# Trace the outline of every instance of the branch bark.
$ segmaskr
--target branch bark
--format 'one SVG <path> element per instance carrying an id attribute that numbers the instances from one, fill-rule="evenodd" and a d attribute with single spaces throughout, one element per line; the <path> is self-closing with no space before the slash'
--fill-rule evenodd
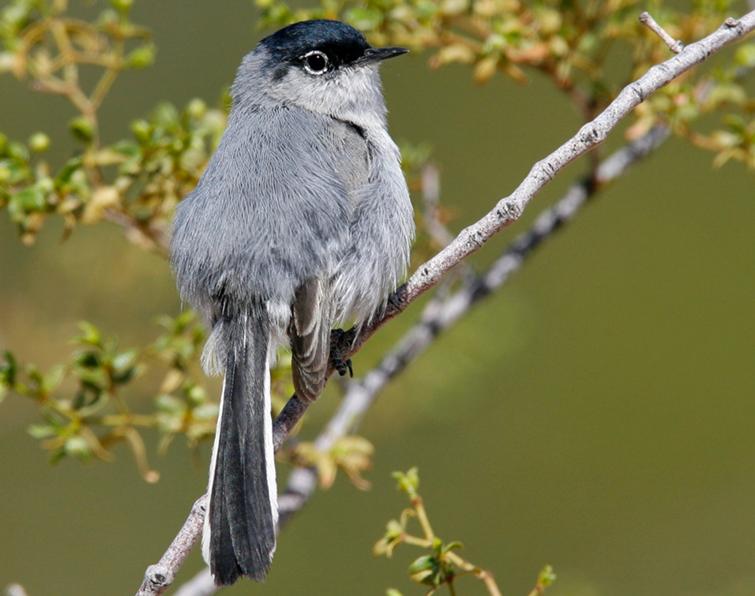
<path id="1" fill-rule="evenodd" d="M 648 12 L 642 12 L 639 17 L 640 22 L 647 26 L 652 31 L 661 38 L 661 39 L 669 48 L 673 53 L 679 53 L 684 48 L 684 44 L 679 40 L 674 39 Z"/>
<path id="2" fill-rule="evenodd" d="M 481 247 L 489 238 L 518 219 L 532 198 L 565 166 L 602 142 L 611 130 L 639 104 L 653 93 L 731 42 L 755 30 L 755 9 L 739 19 L 728 18 L 716 31 L 699 41 L 686 46 L 674 57 L 649 69 L 644 75 L 623 89 L 608 107 L 556 150 L 535 164 L 514 192 L 500 200 L 484 217 L 462 231 L 449 245 L 420 267 L 401 288 L 395 292 L 383 313 L 361 329 L 344 350 L 344 355 L 351 356 L 384 324 L 407 308 L 417 298 L 440 281 L 447 272 Z M 206 497 L 202 496 L 195 504 L 188 518 L 166 552 L 157 564 L 148 568 L 143 582 L 137 594 L 141 596 L 161 595 L 172 583 L 176 572 L 185 560 L 201 533 Z M 293 395 L 274 422 L 274 442 L 277 450 L 307 409 L 308 404 Z M 510 272 L 503 266 L 495 275 L 506 277 Z"/>

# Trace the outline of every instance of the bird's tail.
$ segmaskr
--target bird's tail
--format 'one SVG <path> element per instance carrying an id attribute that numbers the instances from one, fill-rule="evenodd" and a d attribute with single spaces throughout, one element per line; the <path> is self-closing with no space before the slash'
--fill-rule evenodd
<path id="1" fill-rule="evenodd" d="M 241 574 L 259 581 L 266 577 L 276 547 L 277 497 L 270 405 L 270 324 L 265 310 L 222 321 L 223 348 L 226 352 L 224 368 L 225 374 L 209 478 L 209 504 L 203 532 L 202 551 L 216 582 L 221 585 L 232 584 Z"/>

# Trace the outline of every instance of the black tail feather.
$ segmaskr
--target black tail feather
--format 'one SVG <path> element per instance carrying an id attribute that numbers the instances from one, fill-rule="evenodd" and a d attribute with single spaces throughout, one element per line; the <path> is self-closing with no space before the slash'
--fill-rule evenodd
<path id="1" fill-rule="evenodd" d="M 216 582 L 222 585 L 233 583 L 241 574 L 259 581 L 265 578 L 269 569 L 276 542 L 275 531 L 277 508 L 271 496 L 270 481 L 274 482 L 274 467 L 266 460 L 273 457 L 271 435 L 264 430 L 270 416 L 266 379 L 268 363 L 269 327 L 266 317 L 256 314 L 225 322 L 230 328 L 223 401 L 209 506 L 210 542 L 210 567 Z"/>

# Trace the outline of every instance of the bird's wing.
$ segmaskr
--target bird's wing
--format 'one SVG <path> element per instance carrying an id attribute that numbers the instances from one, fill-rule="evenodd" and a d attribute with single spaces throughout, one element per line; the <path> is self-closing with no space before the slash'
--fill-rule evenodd
<path id="1" fill-rule="evenodd" d="M 332 321 L 332 303 L 325 280 L 314 278 L 305 282 L 297 289 L 292 307 L 292 314 L 289 332 L 292 351 L 292 366 L 294 386 L 298 397 L 308 401 L 314 400 L 322 391 L 329 362 L 329 340 Z"/>
<path id="2" fill-rule="evenodd" d="M 321 392 L 325 382 L 325 377 L 330 361 L 330 334 L 336 314 L 336 297 L 332 293 L 331 280 L 335 272 L 330 268 L 317 275 L 307 279 L 297 288 L 292 306 L 292 315 L 289 333 L 291 343 L 293 376 L 297 396 L 308 400 L 315 399 Z M 334 120 L 326 121 L 319 140 L 321 149 L 329 152 L 333 176 L 338 179 L 346 200 L 345 219 L 340 222 L 342 234 L 339 238 L 340 251 L 351 245 L 351 219 L 358 200 L 369 179 L 369 151 L 367 142 L 359 129 L 350 123 Z M 343 255 L 339 254 L 333 265 L 340 262 Z"/>

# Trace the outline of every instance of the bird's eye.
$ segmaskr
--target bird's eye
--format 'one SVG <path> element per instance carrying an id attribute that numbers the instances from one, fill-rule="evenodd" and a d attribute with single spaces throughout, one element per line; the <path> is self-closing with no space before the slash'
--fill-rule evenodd
<path id="1" fill-rule="evenodd" d="M 329 61 L 327 55 L 321 51 L 315 50 L 309 52 L 303 56 L 304 66 L 309 73 L 315 75 L 321 75 L 328 69 Z"/>

